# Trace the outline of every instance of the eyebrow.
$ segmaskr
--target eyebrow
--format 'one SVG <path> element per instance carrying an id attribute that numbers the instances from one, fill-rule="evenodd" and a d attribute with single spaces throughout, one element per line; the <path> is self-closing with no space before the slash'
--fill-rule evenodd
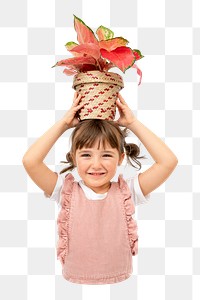
<path id="1" fill-rule="evenodd" d="M 90 149 L 87 149 L 79 151 L 79 153 L 92 152 Z M 106 152 L 107 153 L 114 154 L 114 151 L 107 150 L 102 150 L 104 151 L 100 151 L 105 153 Z"/>

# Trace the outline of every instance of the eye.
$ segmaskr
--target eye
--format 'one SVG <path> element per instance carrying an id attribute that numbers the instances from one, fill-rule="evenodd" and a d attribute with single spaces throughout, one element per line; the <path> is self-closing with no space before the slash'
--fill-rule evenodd
<path id="1" fill-rule="evenodd" d="M 91 155 L 86 153 L 84 154 L 82 154 L 81 157 L 89 157 Z"/>
<path id="2" fill-rule="evenodd" d="M 107 157 L 111 157 L 113 156 L 109 154 L 105 154 L 102 156 Z"/>

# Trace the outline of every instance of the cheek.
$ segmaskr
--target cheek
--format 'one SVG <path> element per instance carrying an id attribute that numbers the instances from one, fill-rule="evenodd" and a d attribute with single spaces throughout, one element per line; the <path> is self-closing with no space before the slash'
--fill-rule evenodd
<path id="1" fill-rule="evenodd" d="M 112 169 L 116 169 L 116 168 L 118 165 L 118 161 L 116 160 L 114 161 L 110 161 L 106 162 L 106 164 L 108 167 Z"/>
<path id="2" fill-rule="evenodd" d="M 76 167 L 77 165 L 77 168 L 81 169 L 79 170 L 83 170 L 87 169 L 89 165 L 89 161 L 87 160 L 82 160 L 78 159 L 77 162 Z"/>

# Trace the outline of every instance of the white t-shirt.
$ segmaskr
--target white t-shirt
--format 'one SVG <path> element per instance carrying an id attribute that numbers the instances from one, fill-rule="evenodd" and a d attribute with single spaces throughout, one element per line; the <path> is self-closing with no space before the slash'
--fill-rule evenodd
<path id="1" fill-rule="evenodd" d="M 139 183 L 138 177 L 140 173 L 138 174 L 137 174 L 133 177 L 125 180 L 127 183 L 131 192 L 135 207 L 137 205 L 144 204 L 148 202 L 150 198 L 150 194 L 144 196 L 141 190 Z M 56 184 L 52 193 L 50 197 L 46 194 L 43 195 L 51 200 L 56 202 L 57 203 L 59 208 L 61 207 L 60 203 L 61 199 L 61 192 L 64 181 L 66 174 L 58 174 L 58 176 Z M 77 182 L 79 183 L 79 184 L 83 190 L 87 198 L 94 201 L 104 199 L 107 195 L 107 193 L 102 194 L 98 194 L 86 186 L 82 180 L 81 180 Z"/>

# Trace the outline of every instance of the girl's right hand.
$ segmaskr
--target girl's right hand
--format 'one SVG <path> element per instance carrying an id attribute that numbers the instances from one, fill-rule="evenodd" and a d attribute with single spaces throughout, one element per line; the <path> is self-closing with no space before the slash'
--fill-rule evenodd
<path id="1" fill-rule="evenodd" d="M 84 105 L 84 103 L 79 104 L 82 95 L 75 92 L 74 94 L 73 103 L 71 107 L 66 113 L 63 117 L 62 119 L 65 123 L 67 127 L 68 128 L 75 127 L 79 122 L 80 121 L 78 117 L 75 116 L 79 109 L 80 110 Z"/>

